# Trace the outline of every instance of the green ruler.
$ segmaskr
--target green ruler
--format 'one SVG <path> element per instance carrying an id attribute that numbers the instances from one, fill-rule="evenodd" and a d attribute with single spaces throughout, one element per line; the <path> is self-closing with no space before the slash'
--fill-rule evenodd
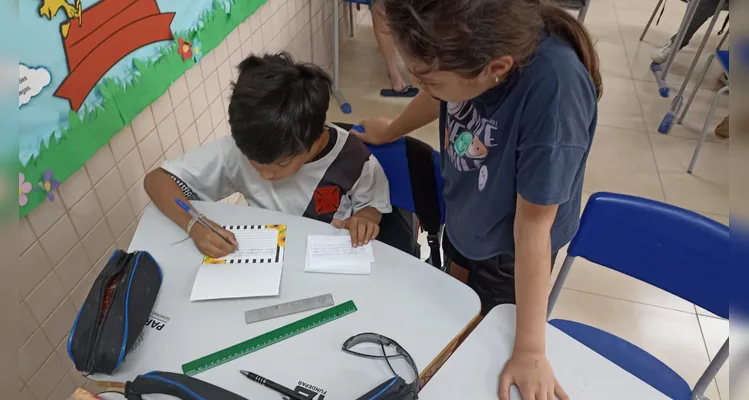
<path id="1" fill-rule="evenodd" d="M 200 358 L 182 365 L 183 374 L 191 376 L 210 369 L 294 336 L 357 311 L 357 308 L 353 301 L 349 301 L 330 308 L 274 330 Z"/>

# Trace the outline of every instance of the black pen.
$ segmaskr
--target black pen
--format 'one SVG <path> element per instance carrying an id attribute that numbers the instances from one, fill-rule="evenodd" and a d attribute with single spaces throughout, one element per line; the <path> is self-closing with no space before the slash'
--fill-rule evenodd
<path id="1" fill-rule="evenodd" d="M 247 377 L 247 378 L 256 382 L 285 396 L 286 396 L 293 400 L 306 400 L 306 399 L 292 390 L 265 378 L 248 371 L 240 370 L 240 373 Z"/>

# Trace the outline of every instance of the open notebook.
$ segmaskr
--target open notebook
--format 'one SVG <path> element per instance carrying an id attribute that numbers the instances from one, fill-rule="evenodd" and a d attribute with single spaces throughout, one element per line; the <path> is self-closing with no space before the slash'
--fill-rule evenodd
<path id="1" fill-rule="evenodd" d="M 274 296 L 279 295 L 279 290 L 284 256 L 286 236 L 286 225 L 238 225 L 223 227 L 235 235 L 238 243 L 238 250 L 226 257 L 219 259 L 205 257 L 195 279 L 190 301 L 226 298 Z"/>

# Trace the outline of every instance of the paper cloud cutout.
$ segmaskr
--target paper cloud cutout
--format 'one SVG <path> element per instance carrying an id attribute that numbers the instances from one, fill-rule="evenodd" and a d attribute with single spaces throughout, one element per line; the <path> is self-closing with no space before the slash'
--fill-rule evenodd
<path id="1" fill-rule="evenodd" d="M 31 68 L 23 64 L 19 64 L 19 107 L 29 102 L 32 98 L 40 93 L 42 89 L 50 84 L 51 80 L 51 75 L 48 69 L 44 67 Z"/>

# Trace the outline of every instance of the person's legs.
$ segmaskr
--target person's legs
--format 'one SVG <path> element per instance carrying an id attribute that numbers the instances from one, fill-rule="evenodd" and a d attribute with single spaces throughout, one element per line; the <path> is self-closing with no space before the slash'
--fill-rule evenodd
<path id="1" fill-rule="evenodd" d="M 381 3 L 374 0 L 371 10 L 374 32 L 380 50 L 386 61 L 391 84 L 393 90 L 398 91 L 404 90 L 407 86 L 398 68 L 394 41 L 387 31 L 385 11 Z"/>
<path id="2" fill-rule="evenodd" d="M 710 19 L 714 14 L 720 0 L 700 0 L 692 20 L 691 21 L 686 30 L 684 38 L 677 51 L 682 49 L 687 46 L 694 35 L 706 21 Z M 676 33 L 669 40 L 669 42 L 654 52 L 651 57 L 654 62 L 658 63 L 662 63 L 666 61 L 670 53 L 675 47 Z"/>
<path id="3" fill-rule="evenodd" d="M 510 254 L 501 254 L 486 260 L 470 260 L 458 252 L 453 246 L 446 233 L 443 237 L 443 250 L 446 262 L 450 269 L 450 275 L 464 282 L 478 294 L 482 306 L 481 315 L 486 315 L 491 309 L 500 304 L 515 304 L 515 281 L 514 277 L 515 261 L 514 256 Z M 549 272 L 555 263 L 557 253 L 553 253 Z"/>

